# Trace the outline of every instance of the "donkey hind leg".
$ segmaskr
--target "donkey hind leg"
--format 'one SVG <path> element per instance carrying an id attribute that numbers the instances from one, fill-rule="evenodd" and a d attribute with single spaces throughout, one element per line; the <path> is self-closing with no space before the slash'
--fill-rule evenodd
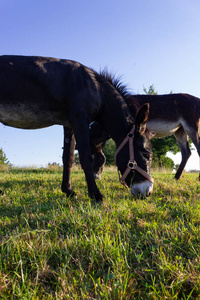
<path id="1" fill-rule="evenodd" d="M 95 180 L 93 169 L 93 161 L 91 153 L 89 137 L 89 126 L 86 118 L 83 118 L 83 116 L 79 117 L 76 116 L 75 121 L 72 122 L 73 126 L 74 133 L 77 145 L 77 148 L 79 152 L 79 157 L 81 165 L 84 171 L 87 183 L 89 196 L 94 199 L 98 202 L 102 202 L 103 197 L 97 187 Z"/>
<path id="2" fill-rule="evenodd" d="M 189 147 L 188 138 L 187 134 L 182 126 L 174 133 L 174 135 L 175 137 L 179 146 L 181 151 L 182 159 L 181 163 L 175 175 L 175 179 L 177 179 L 178 180 L 181 176 L 185 167 L 186 164 L 191 154 L 191 151 Z"/>
<path id="3" fill-rule="evenodd" d="M 188 134 L 192 141 L 195 146 L 199 156 L 199 160 L 200 158 L 200 136 L 198 131 L 199 127 L 199 123 L 197 123 L 196 130 L 193 130 L 191 133 L 191 129 L 189 132 L 188 130 Z M 200 169 L 199 171 L 199 181 L 200 179 Z"/>
<path id="4" fill-rule="evenodd" d="M 75 144 L 75 140 L 74 135 L 72 130 L 65 127 L 64 128 L 64 139 L 63 158 L 63 171 L 62 190 L 65 194 L 66 192 L 67 197 L 72 196 L 70 197 L 74 197 L 75 196 L 75 192 L 72 190 L 71 183 L 71 169 L 74 163 L 74 156 Z"/>
<path id="5" fill-rule="evenodd" d="M 199 167 L 200 165 L 200 137 L 198 133 L 197 132 L 198 136 L 196 140 L 195 140 L 191 138 L 197 150 L 199 157 Z M 200 169 L 199 171 L 199 182 L 200 180 Z"/>

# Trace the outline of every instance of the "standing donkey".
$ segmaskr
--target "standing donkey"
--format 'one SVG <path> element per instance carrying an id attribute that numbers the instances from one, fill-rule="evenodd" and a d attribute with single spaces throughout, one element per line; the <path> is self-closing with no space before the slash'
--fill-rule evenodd
<path id="1" fill-rule="evenodd" d="M 96 184 L 93 172 L 93 163 L 90 146 L 89 135 L 89 123 L 96 120 L 102 125 L 113 139 L 118 147 L 131 130 L 135 121 L 130 112 L 123 98 L 114 87 L 101 75 L 81 64 L 75 61 L 53 58 L 30 56 L 10 56 L 0 56 L 0 122 L 6 125 L 18 128 L 27 129 L 35 129 L 47 127 L 56 124 L 62 125 L 64 129 L 63 173 L 62 190 L 67 196 L 74 195 L 71 185 L 70 173 L 73 162 L 75 143 L 76 139 L 77 148 L 79 152 L 80 162 L 85 174 L 89 195 L 98 202 L 102 202 L 102 196 Z M 150 167 L 149 165 L 150 157 L 145 159 L 140 155 L 142 148 L 146 149 L 151 155 L 151 146 L 149 133 L 146 129 L 146 123 L 148 119 L 149 109 L 149 105 L 144 105 L 139 111 L 136 118 L 135 156 L 139 165 L 144 172 L 150 172 Z M 134 184 L 135 180 L 139 180 L 144 183 L 145 189 L 145 193 L 149 194 L 152 190 L 153 183 L 149 184 L 148 180 L 140 173 L 133 180 L 134 172 L 131 170 L 126 179 L 126 184 L 134 189 Z M 129 159 L 129 148 L 126 144 L 118 154 L 117 162 L 120 172 L 124 172 L 127 166 Z M 144 193 L 144 188 L 142 191 L 137 187 L 139 193 Z"/>

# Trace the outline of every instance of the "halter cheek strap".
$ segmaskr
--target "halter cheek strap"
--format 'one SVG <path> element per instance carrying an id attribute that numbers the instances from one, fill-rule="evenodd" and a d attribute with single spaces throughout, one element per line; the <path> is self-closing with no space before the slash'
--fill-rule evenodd
<path id="1" fill-rule="evenodd" d="M 115 163 L 117 166 L 116 161 L 116 159 L 118 154 L 128 141 L 129 143 L 129 161 L 126 169 L 122 176 L 121 177 L 118 169 L 118 172 L 119 176 L 119 180 L 124 186 L 128 187 L 125 181 L 126 178 L 131 171 L 131 170 L 135 170 L 145 177 L 148 180 L 153 183 L 154 183 L 154 179 L 146 172 L 138 166 L 134 158 L 134 149 L 133 144 L 135 127 L 134 125 L 133 127 L 126 137 L 122 142 L 118 148 L 115 154 Z"/>

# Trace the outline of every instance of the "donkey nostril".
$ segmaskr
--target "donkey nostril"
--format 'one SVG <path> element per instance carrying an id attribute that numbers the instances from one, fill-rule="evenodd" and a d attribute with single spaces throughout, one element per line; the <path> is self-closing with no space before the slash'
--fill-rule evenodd
<path id="1" fill-rule="evenodd" d="M 151 189 L 146 192 L 146 197 L 148 197 L 152 194 L 152 190 Z"/>

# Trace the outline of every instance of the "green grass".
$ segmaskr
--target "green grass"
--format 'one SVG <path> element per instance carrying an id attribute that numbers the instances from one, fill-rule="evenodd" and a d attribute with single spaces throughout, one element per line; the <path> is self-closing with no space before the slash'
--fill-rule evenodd
<path id="1" fill-rule="evenodd" d="M 95 206 L 93 201 L 89 199 L 83 172 L 76 168 L 72 175 L 73 186 L 78 196 L 77 200 L 67 199 L 60 189 L 62 174 L 62 170 L 31 170 L 21 169 L 0 173 L 1 185 L 4 195 L 0 197 L 0 299 L 176 299 L 200 299 L 200 183 L 197 179 L 198 174 L 184 174 L 180 181 L 175 181 L 172 174 L 154 173 L 155 182 L 153 195 L 144 200 L 134 200 L 129 191 L 119 183 L 116 170 L 107 168 L 98 184 L 101 191 L 105 196 L 103 204 Z"/>

